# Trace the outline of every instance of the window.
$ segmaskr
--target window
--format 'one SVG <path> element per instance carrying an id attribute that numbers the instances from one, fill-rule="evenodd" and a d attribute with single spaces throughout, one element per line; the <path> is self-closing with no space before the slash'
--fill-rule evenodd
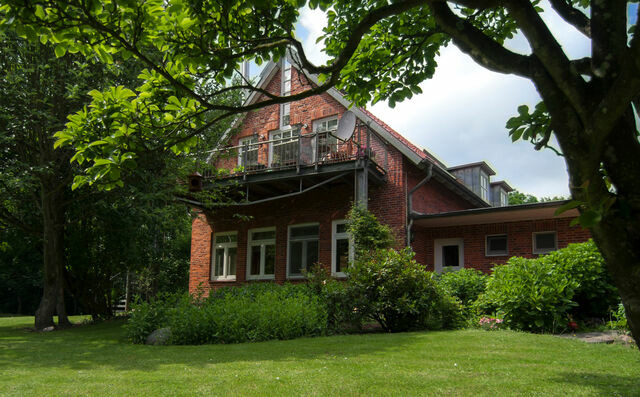
<path id="1" fill-rule="evenodd" d="M 336 115 L 328 118 L 317 120 L 313 122 L 313 132 L 317 133 L 318 145 L 318 159 L 330 153 L 335 153 L 337 150 L 337 146 L 338 142 L 336 137 L 329 133 L 337 130 L 338 120 Z"/>
<path id="2" fill-rule="evenodd" d="M 553 251 L 557 249 L 557 236 L 556 232 L 541 232 L 533 233 L 533 254 L 542 254 L 547 253 Z"/>
<path id="3" fill-rule="evenodd" d="M 273 278 L 274 275 L 276 255 L 275 243 L 276 235 L 275 228 L 270 228 L 265 228 L 249 230 L 247 261 L 247 272 L 248 278 Z"/>
<path id="4" fill-rule="evenodd" d="M 214 235 L 213 247 L 212 264 L 211 280 L 236 280 L 237 244 L 237 232 L 226 232 L 224 233 L 219 233 Z"/>
<path id="5" fill-rule="evenodd" d="M 332 222 L 332 274 L 338 276 L 346 276 L 345 271 L 348 265 L 354 258 L 354 249 L 347 231 L 347 224 L 345 220 L 338 220 Z"/>
<path id="6" fill-rule="evenodd" d="M 508 254 L 507 243 L 507 235 L 487 235 L 486 238 L 486 256 L 504 256 Z"/>
<path id="7" fill-rule="evenodd" d="M 502 190 L 500 190 L 500 205 L 503 206 L 508 206 L 508 195 L 506 191 Z"/>
<path id="8" fill-rule="evenodd" d="M 291 165 L 295 165 L 298 159 L 298 144 L 299 128 L 297 129 L 292 129 L 272 132 L 270 135 L 270 140 L 276 140 L 270 144 L 269 162 L 269 167 L 275 167 Z"/>
<path id="9" fill-rule="evenodd" d="M 258 151 L 259 147 L 258 140 L 258 135 L 250 137 L 239 139 L 238 158 L 238 164 L 242 166 L 254 166 L 258 164 Z M 246 146 L 246 158 L 244 152 Z"/>
<path id="10" fill-rule="evenodd" d="M 438 239 L 434 241 L 435 271 L 438 272 L 456 270 L 463 268 L 464 258 L 463 238 L 451 238 L 449 239 Z"/>
<path id="11" fill-rule="evenodd" d="M 483 172 L 481 170 L 480 175 L 480 194 L 482 199 L 486 201 L 488 201 L 489 197 L 488 195 L 489 183 L 489 179 L 487 175 Z"/>
<path id="12" fill-rule="evenodd" d="M 303 271 L 309 268 L 318 261 L 319 232 L 319 228 L 318 224 L 309 224 L 305 225 L 289 226 L 288 265 L 288 277 L 302 277 Z"/>
<path id="13" fill-rule="evenodd" d="M 281 96 L 286 96 L 291 94 L 291 65 L 285 57 L 282 60 L 281 92 Z M 280 105 L 280 127 L 288 126 L 290 123 L 290 103 L 285 103 Z"/>

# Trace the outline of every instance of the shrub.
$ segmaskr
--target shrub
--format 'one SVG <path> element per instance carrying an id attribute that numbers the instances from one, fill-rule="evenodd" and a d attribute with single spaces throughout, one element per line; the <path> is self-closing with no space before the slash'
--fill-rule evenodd
<path id="1" fill-rule="evenodd" d="M 386 249 L 390 248 L 394 245 L 395 241 L 392 230 L 388 225 L 382 224 L 378 221 L 374 214 L 361 206 L 357 205 L 353 205 L 347 216 L 347 229 L 353 240 L 356 253 L 364 253 L 373 252 L 378 249 Z"/>
<path id="2" fill-rule="evenodd" d="M 625 331 L 629 331 L 629 328 L 623 303 L 619 303 L 616 311 L 611 310 L 610 314 L 612 318 L 606 325 L 611 329 Z"/>
<path id="3" fill-rule="evenodd" d="M 575 290 L 572 299 L 577 305 L 571 311 L 574 316 L 583 319 L 593 317 L 606 318 L 611 308 L 615 308 L 619 299 L 619 295 L 605 266 L 604 260 L 591 239 L 587 243 L 571 244 L 564 248 L 539 258 L 539 262 L 550 263 L 553 267 L 555 272 L 561 272 L 579 284 Z"/>
<path id="4" fill-rule="evenodd" d="M 408 248 L 401 251 L 389 249 L 376 251 L 365 259 L 359 259 L 349 269 L 348 289 L 357 312 L 378 322 L 384 330 L 392 332 L 420 329 L 431 329 L 454 328 L 460 326 L 463 321 L 460 305 L 457 300 L 447 295 L 434 279 L 432 273 L 428 272 L 413 259 L 413 254 Z"/>
<path id="5" fill-rule="evenodd" d="M 170 307 L 175 306 L 177 302 L 184 298 L 185 294 L 161 294 L 147 302 L 136 302 L 132 303 L 131 315 L 125 326 L 125 331 L 128 339 L 134 343 L 145 343 L 147 336 L 157 329 L 167 323 L 167 313 Z"/>
<path id="6" fill-rule="evenodd" d="M 438 280 L 447 293 L 459 299 L 465 307 L 469 307 L 472 303 L 476 301 L 480 294 L 484 292 L 488 276 L 477 270 L 468 268 L 464 268 L 457 271 L 444 273 L 439 276 Z"/>
<path id="7" fill-rule="evenodd" d="M 144 311 L 134 310 L 128 326 L 128 337 L 135 343 L 142 343 L 150 332 L 160 327 L 171 327 L 170 344 L 234 343 L 278 339 L 286 339 L 323 334 L 327 329 L 327 312 L 324 303 L 304 285 L 295 285 L 287 284 L 283 286 L 271 283 L 260 283 L 236 288 L 225 288 L 212 293 L 207 299 L 195 300 L 185 294 L 168 307 L 162 302 L 154 302 L 146 305 Z M 164 314 L 156 316 L 145 314 L 154 311 Z"/>
<path id="8" fill-rule="evenodd" d="M 327 314 L 328 327 L 331 332 L 337 332 L 359 330 L 362 328 L 363 316 L 361 311 L 357 310 L 357 306 L 351 289 L 348 282 L 344 281 L 339 281 L 332 278 L 330 273 L 321 263 L 313 266 L 307 276 L 307 285 L 310 289 L 312 293 L 317 295 L 326 306 Z"/>
<path id="9" fill-rule="evenodd" d="M 504 321 L 505 325 L 513 329 L 543 332 L 553 332 L 560 324 L 565 322 L 567 310 L 576 305 L 571 299 L 578 284 L 562 272 L 555 271 L 552 263 L 536 260 L 513 257 L 504 265 L 494 267 L 493 274 L 489 277 L 485 293 L 481 295 L 476 304 L 481 312 L 489 314 L 496 312 Z"/>

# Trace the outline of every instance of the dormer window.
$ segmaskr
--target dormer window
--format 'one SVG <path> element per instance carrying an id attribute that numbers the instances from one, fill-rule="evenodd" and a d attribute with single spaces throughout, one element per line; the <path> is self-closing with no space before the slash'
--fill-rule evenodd
<path id="1" fill-rule="evenodd" d="M 506 191 L 502 190 L 500 190 L 500 205 L 503 206 L 508 206 L 508 195 Z"/>
<path id="2" fill-rule="evenodd" d="M 286 58 L 282 58 L 281 94 L 281 96 L 287 96 L 291 94 L 291 65 Z M 285 103 L 280 105 L 280 127 L 290 126 L 290 103 Z"/>

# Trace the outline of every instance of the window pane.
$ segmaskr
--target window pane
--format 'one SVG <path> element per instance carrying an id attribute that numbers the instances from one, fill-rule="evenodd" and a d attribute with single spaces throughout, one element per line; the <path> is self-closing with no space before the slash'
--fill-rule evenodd
<path id="1" fill-rule="evenodd" d="M 251 249 L 250 257 L 250 275 L 259 275 L 260 273 L 261 246 L 253 246 L 249 248 Z"/>
<path id="2" fill-rule="evenodd" d="M 336 227 L 336 233 L 340 234 L 348 232 L 347 231 L 347 227 L 346 223 L 342 223 L 344 224 L 337 224 Z"/>
<path id="3" fill-rule="evenodd" d="M 555 233 L 541 233 L 535 235 L 536 241 L 536 246 L 537 250 L 556 250 L 555 241 Z"/>
<path id="4" fill-rule="evenodd" d="M 302 250 L 303 242 L 291 242 L 290 251 L 290 257 L 289 261 L 290 267 L 290 274 L 301 274 L 302 266 Z"/>
<path id="5" fill-rule="evenodd" d="M 349 253 L 349 243 L 348 239 L 337 239 L 336 242 L 336 259 L 335 257 L 336 265 L 336 272 L 344 272 L 348 265 Z"/>
<path id="6" fill-rule="evenodd" d="M 215 242 L 218 243 L 236 242 L 237 240 L 237 235 L 235 234 L 230 234 L 228 235 L 219 235 L 215 237 Z"/>
<path id="7" fill-rule="evenodd" d="M 236 273 L 236 264 L 237 252 L 237 248 L 233 247 L 235 248 L 228 248 L 227 253 L 228 251 L 228 271 L 227 275 L 235 275 Z"/>
<path id="8" fill-rule="evenodd" d="M 318 241 L 307 241 L 306 264 L 306 268 L 308 269 L 312 266 L 318 262 Z"/>
<path id="9" fill-rule="evenodd" d="M 488 254 L 507 254 L 507 239 L 506 235 L 502 236 L 487 236 L 487 248 Z"/>
<path id="10" fill-rule="evenodd" d="M 264 274 L 267 275 L 272 275 L 274 274 L 275 264 L 275 245 L 271 244 L 267 245 L 265 245 L 265 259 Z"/>
<path id="11" fill-rule="evenodd" d="M 295 227 L 291 228 L 291 237 L 300 237 L 298 238 L 305 237 L 316 237 L 317 239 L 319 229 L 318 225 L 314 225 L 310 226 L 303 226 Z"/>
<path id="12" fill-rule="evenodd" d="M 263 231 L 259 232 L 252 232 L 252 240 L 264 240 L 275 239 L 275 231 Z"/>
<path id="13" fill-rule="evenodd" d="M 215 251 L 215 261 L 214 272 L 214 276 L 221 276 L 223 275 L 224 253 L 224 248 L 217 248 Z"/>
<path id="14" fill-rule="evenodd" d="M 450 245 L 442 247 L 442 254 L 443 266 L 459 266 L 459 249 L 458 245 Z"/>

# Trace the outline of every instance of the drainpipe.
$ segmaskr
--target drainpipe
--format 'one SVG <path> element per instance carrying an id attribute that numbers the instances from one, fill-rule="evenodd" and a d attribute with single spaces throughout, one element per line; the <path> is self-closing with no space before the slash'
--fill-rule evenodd
<path id="1" fill-rule="evenodd" d="M 412 197 L 415 192 L 427 182 L 432 178 L 432 172 L 433 164 L 429 162 L 427 170 L 427 176 L 408 192 L 407 199 L 408 218 L 407 227 L 407 247 L 411 247 L 412 233 L 413 219 L 412 215 L 419 215 L 420 213 L 413 211 L 413 204 Z"/>

